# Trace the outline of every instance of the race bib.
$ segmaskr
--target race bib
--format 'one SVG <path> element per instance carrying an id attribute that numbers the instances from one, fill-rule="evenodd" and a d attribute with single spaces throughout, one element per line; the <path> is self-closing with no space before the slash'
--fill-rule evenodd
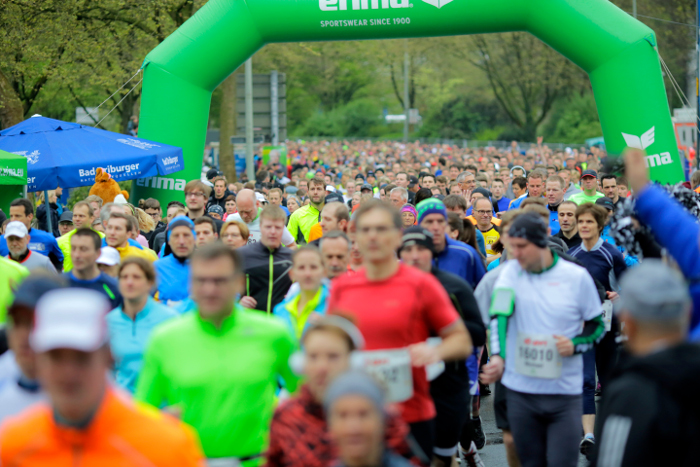
<path id="1" fill-rule="evenodd" d="M 557 350 L 556 345 L 556 341 L 552 335 L 540 334 L 518 333 L 517 338 L 517 346 L 515 358 L 515 371 L 520 374 L 532 377 L 551 379 L 556 379 L 561 376 L 562 368 L 562 359 Z"/>
<path id="2" fill-rule="evenodd" d="M 445 361 L 439 361 L 439 362 L 425 366 L 426 375 L 428 382 L 432 381 L 445 371 Z M 442 342 L 442 338 L 438 337 L 427 338 L 427 344 L 435 347 L 439 346 Z"/>
<path id="3" fill-rule="evenodd" d="M 409 399 L 413 396 L 413 392 L 412 369 L 410 355 L 408 349 L 393 349 L 391 350 L 363 351 L 361 353 L 364 369 L 384 386 L 387 398 L 387 402 L 392 403 L 405 401 Z"/>
<path id="4" fill-rule="evenodd" d="M 603 316 L 603 321 L 605 325 L 606 332 L 609 332 L 611 330 L 611 326 L 613 313 L 613 303 L 609 300 L 605 300 L 602 305 L 603 313 L 602 318 Z"/>

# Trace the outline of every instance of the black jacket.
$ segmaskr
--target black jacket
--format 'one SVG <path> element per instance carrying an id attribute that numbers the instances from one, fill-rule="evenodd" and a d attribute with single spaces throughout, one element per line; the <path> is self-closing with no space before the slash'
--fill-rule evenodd
<path id="1" fill-rule="evenodd" d="M 468 330 L 475 348 L 484 345 L 486 338 L 486 330 L 471 285 L 457 275 L 433 267 L 431 273 L 443 286 Z M 449 400 L 451 395 L 467 389 L 469 385 L 469 377 L 465 360 L 445 362 L 445 371 L 430 383 L 431 394 L 434 399 L 444 399 Z"/>
<path id="2" fill-rule="evenodd" d="M 575 247 L 579 246 L 582 242 L 582 240 L 577 232 L 574 236 L 569 239 L 564 235 L 562 229 L 553 236 L 563 241 L 567 246 L 567 251 Z"/>
<path id="3" fill-rule="evenodd" d="M 698 441 L 700 437 L 700 398 L 697 393 L 700 386 L 700 347 L 696 344 L 685 343 L 641 357 L 622 355 L 611 375 L 610 381 L 604 389 L 601 407 L 599 428 L 596 436 L 598 451 L 593 465 L 613 465 L 622 467 L 666 465 L 676 467 L 697 466 L 699 462 Z M 610 463 L 621 456 L 621 462 Z"/>
<path id="4" fill-rule="evenodd" d="M 457 311 L 460 315 L 471 336 L 474 347 L 482 346 L 485 344 L 486 336 L 486 330 L 474 294 L 473 289 L 470 284 L 458 276 L 449 272 L 432 267 L 431 274 L 438 280 L 445 289 Z"/>
<path id="5" fill-rule="evenodd" d="M 246 277 L 246 290 L 245 295 L 253 297 L 257 301 L 256 309 L 270 314 L 275 306 L 282 301 L 292 284 L 289 274 L 292 264 L 292 249 L 284 247 L 273 250 L 268 249 L 262 242 L 256 242 L 237 249 L 243 260 Z M 269 280 L 272 268 L 272 281 Z M 267 301 L 269 296 L 271 300 Z"/>
<path id="6" fill-rule="evenodd" d="M 46 211 L 46 204 L 42 203 L 36 208 L 36 213 L 38 224 L 39 230 L 43 230 L 48 232 L 48 225 Z M 51 233 L 56 237 L 60 237 L 60 232 L 58 228 L 59 219 L 58 207 L 56 203 L 49 203 L 51 215 L 52 229 Z"/>
<path id="7" fill-rule="evenodd" d="M 227 196 L 234 195 L 235 198 L 235 194 L 231 192 L 227 189 L 224 194 L 222 198 L 217 199 L 215 196 L 214 192 L 212 190 L 212 195 L 211 195 L 207 204 L 207 209 L 212 205 L 216 204 L 219 205 L 226 213 L 226 209 L 225 205 Z"/>
<path id="8" fill-rule="evenodd" d="M 168 226 L 164 223 L 159 221 L 153 230 L 149 232 L 141 232 L 147 240 L 150 248 L 155 250 L 154 246 L 155 238 L 160 232 L 164 232 Z"/>

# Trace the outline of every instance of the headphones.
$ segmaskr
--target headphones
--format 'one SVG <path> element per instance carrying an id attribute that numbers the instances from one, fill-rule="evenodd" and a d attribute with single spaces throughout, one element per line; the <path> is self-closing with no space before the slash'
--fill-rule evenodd
<path id="1" fill-rule="evenodd" d="M 361 369 L 364 365 L 364 358 L 361 352 L 365 344 L 363 336 L 357 327 L 347 319 L 336 315 L 326 315 L 318 318 L 309 324 L 309 325 L 304 331 L 300 340 L 303 341 L 306 335 L 310 332 L 321 327 L 331 326 L 339 329 L 345 333 L 351 341 L 353 346 L 350 355 L 350 369 Z M 289 358 L 289 365 L 291 370 L 298 375 L 303 375 L 306 357 L 304 349 L 294 352 Z"/>
<path id="2" fill-rule="evenodd" d="M 523 167 L 518 165 L 519 166 L 513 166 L 510 170 L 511 176 L 514 169 L 521 169 L 523 172 L 523 177 L 525 177 L 527 176 L 527 172 Z"/>

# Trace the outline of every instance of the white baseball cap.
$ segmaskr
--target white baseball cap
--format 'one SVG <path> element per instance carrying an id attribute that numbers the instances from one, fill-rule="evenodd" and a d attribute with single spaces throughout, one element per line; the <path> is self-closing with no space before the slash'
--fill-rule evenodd
<path id="1" fill-rule="evenodd" d="M 336 191 L 335 187 L 334 187 L 331 185 L 327 185 L 325 189 L 326 189 L 326 191 L 335 193 Z"/>
<path id="2" fill-rule="evenodd" d="M 30 336 L 30 344 L 34 351 L 38 353 L 60 348 L 65 348 L 88 352 L 95 351 L 104 345 L 108 340 L 107 326 L 105 317 L 111 308 L 110 303 L 104 295 L 95 290 L 79 288 L 63 288 L 46 293 L 38 302 L 36 307 L 34 328 Z"/>
<path id="3" fill-rule="evenodd" d="M 264 195 L 261 193 L 257 192 L 255 193 L 256 199 L 256 200 L 262 203 L 266 203 L 268 202 Z"/>
<path id="4" fill-rule="evenodd" d="M 18 221 L 13 221 L 8 223 L 5 230 L 4 238 L 6 239 L 12 236 L 16 237 L 23 238 L 28 235 L 28 231 L 26 227 L 22 222 Z"/>
<path id="5" fill-rule="evenodd" d="M 128 204 L 128 202 L 124 196 L 124 195 L 120 193 L 120 194 L 117 195 L 113 201 L 114 204 L 123 205 Z"/>
<path id="6" fill-rule="evenodd" d="M 101 248 L 101 253 L 99 257 L 96 261 L 96 263 L 111 266 L 120 265 L 120 253 L 115 248 L 107 246 Z"/>

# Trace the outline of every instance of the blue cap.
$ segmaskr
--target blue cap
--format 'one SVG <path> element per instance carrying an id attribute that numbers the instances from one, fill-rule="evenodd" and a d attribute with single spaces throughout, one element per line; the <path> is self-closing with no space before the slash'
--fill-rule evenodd
<path id="1" fill-rule="evenodd" d="M 171 220 L 167 227 L 166 239 L 168 242 L 171 233 L 173 229 L 180 226 L 184 226 L 189 227 L 193 234 L 196 236 L 195 231 L 195 225 L 193 221 L 186 216 L 177 216 Z"/>

